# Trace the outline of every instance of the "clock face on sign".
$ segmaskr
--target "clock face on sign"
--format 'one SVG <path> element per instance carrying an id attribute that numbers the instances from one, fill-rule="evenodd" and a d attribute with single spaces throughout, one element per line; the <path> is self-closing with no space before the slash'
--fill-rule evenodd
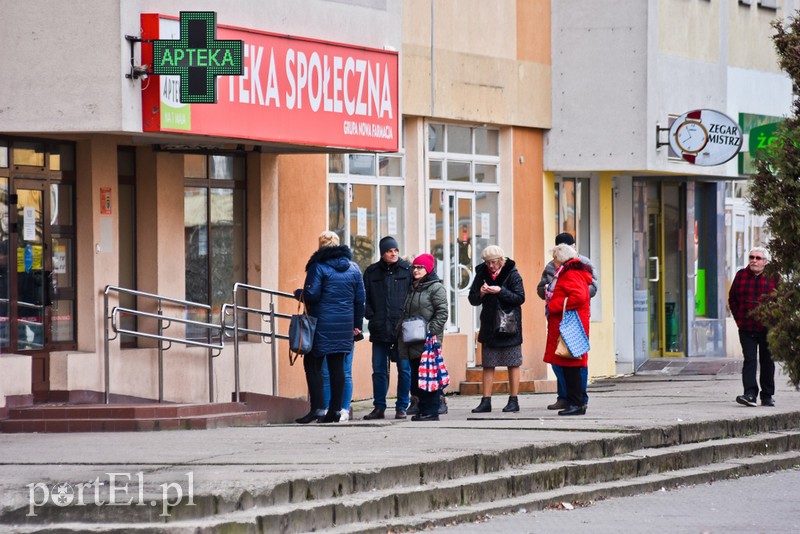
<path id="1" fill-rule="evenodd" d="M 675 133 L 675 139 L 678 146 L 683 152 L 690 153 L 698 153 L 705 147 L 708 141 L 708 133 L 704 125 L 699 122 L 691 121 L 686 121 L 678 127 Z"/>

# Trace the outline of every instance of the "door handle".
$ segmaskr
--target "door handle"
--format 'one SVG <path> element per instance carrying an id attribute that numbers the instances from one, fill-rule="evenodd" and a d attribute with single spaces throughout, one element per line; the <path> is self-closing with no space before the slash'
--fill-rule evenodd
<path id="1" fill-rule="evenodd" d="M 647 259 L 650 261 L 655 261 L 655 278 L 649 278 L 648 280 L 651 282 L 658 282 L 660 279 L 659 258 L 658 256 L 652 256 Z"/>

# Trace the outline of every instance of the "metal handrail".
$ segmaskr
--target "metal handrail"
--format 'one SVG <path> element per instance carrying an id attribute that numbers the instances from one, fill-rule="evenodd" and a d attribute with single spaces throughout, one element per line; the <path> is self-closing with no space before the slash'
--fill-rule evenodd
<path id="1" fill-rule="evenodd" d="M 233 285 L 233 306 L 224 305 L 221 323 L 226 334 L 229 327 L 225 318 L 228 314 L 233 316 L 234 366 L 235 384 L 235 401 L 239 402 L 240 394 L 239 345 L 240 334 L 260 335 L 263 341 L 271 344 L 271 356 L 273 388 L 273 395 L 278 395 L 278 368 L 276 339 L 288 339 L 288 335 L 276 333 L 276 319 L 289 319 L 291 315 L 275 311 L 275 297 L 288 298 L 297 302 L 293 294 L 238 282 Z M 261 293 L 269 296 L 268 309 L 253 308 L 246 306 L 239 306 L 239 295 L 241 291 Z M 239 312 L 261 316 L 262 321 L 269 324 L 269 332 L 261 331 L 239 326 Z"/>
<path id="2" fill-rule="evenodd" d="M 104 400 L 107 405 L 110 401 L 110 356 L 109 343 L 122 334 L 158 340 L 159 392 L 159 402 L 163 402 L 163 352 L 171 347 L 173 342 L 190 346 L 205 347 L 208 351 L 209 385 L 209 402 L 214 402 L 213 371 L 213 358 L 221 352 L 224 347 L 224 342 L 222 334 L 219 343 L 212 343 L 212 332 L 223 332 L 222 318 L 220 325 L 163 315 L 164 305 L 169 304 L 182 307 L 186 310 L 204 310 L 210 317 L 212 310 L 210 305 L 109 285 L 104 290 L 104 341 L 105 391 Z M 109 295 L 112 291 L 120 295 L 124 294 L 154 300 L 157 308 L 157 313 L 147 312 L 116 306 L 109 313 Z M 158 334 L 122 328 L 116 324 L 120 313 L 156 319 L 158 326 Z M 192 339 L 168 336 L 162 332 L 173 323 L 198 326 L 206 329 L 207 334 L 205 342 Z M 114 332 L 114 337 L 110 337 L 109 321 Z M 164 348 L 164 342 L 169 342 L 168 346 Z"/>

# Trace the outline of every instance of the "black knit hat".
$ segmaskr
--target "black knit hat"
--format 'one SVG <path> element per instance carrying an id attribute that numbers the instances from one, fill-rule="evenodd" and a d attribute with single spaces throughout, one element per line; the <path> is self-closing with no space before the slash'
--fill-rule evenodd
<path id="1" fill-rule="evenodd" d="M 575 240 L 572 234 L 565 232 L 557 235 L 555 239 L 555 245 L 557 246 L 561 244 L 566 244 L 571 246 L 575 244 Z"/>
<path id="2" fill-rule="evenodd" d="M 379 243 L 379 250 L 381 256 L 393 248 L 399 249 L 398 242 L 394 237 L 390 236 L 386 236 L 381 239 Z"/>

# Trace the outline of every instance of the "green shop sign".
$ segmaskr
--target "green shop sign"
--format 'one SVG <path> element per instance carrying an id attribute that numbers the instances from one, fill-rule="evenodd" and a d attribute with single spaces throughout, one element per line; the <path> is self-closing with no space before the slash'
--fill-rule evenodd
<path id="1" fill-rule="evenodd" d="M 153 40 L 153 73 L 159 75 L 173 75 L 180 76 L 180 103 L 216 103 L 216 77 L 224 75 L 243 75 L 243 40 L 216 40 L 216 12 L 189 12 L 181 11 L 180 16 L 180 39 L 160 40 Z"/>

